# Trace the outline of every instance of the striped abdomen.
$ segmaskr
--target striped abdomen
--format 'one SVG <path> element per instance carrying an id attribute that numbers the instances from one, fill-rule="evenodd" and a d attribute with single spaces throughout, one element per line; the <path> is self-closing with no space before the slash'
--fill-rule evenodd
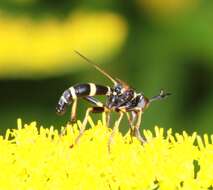
<path id="1" fill-rule="evenodd" d="M 58 104 L 56 108 L 56 112 L 61 115 L 65 113 L 66 109 L 66 105 L 68 105 L 72 103 L 72 101 L 78 98 L 89 96 L 102 95 L 109 95 L 111 91 L 111 88 L 107 86 L 99 85 L 92 83 L 87 83 L 85 84 L 78 84 L 70 87 L 69 89 L 65 90 L 59 100 Z"/>

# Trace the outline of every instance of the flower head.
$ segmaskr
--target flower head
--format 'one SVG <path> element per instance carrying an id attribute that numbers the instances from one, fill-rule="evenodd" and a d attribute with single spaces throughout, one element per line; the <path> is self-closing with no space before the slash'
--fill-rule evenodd
<path id="1" fill-rule="evenodd" d="M 141 189 L 148 190 L 160 189 L 164 190 L 191 189 L 207 189 L 213 185 L 212 169 L 213 169 L 212 159 L 213 145 L 208 136 L 204 135 L 204 140 L 195 133 L 189 135 L 185 132 L 173 135 L 171 130 L 165 131 L 161 128 L 155 126 L 155 133 L 148 130 L 143 131 L 145 137 L 147 141 L 143 145 L 135 138 L 131 139 L 128 133 L 125 137 L 119 131 L 115 134 L 111 148 L 112 152 L 108 152 L 107 144 L 111 133 L 111 129 L 107 128 L 104 121 L 99 121 L 95 125 L 90 117 L 89 122 L 91 126 L 84 134 L 77 145 L 72 146 L 79 132 L 79 128 L 82 124 L 79 120 L 76 124 L 67 126 L 65 135 L 60 135 L 59 131 L 53 127 L 47 128 L 42 127 L 38 128 L 34 122 L 22 126 L 21 120 L 18 120 L 18 129 L 7 130 L 6 134 L 0 138 L 0 189 L 58 189 L 64 190 L 69 189 L 100 189 L 104 190 L 117 189 L 126 190 L 130 189 L 141 190 Z"/>

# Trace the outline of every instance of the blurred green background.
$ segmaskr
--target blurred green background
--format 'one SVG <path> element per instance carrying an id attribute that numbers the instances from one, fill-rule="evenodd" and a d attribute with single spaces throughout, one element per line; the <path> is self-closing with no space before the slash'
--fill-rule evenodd
<path id="1" fill-rule="evenodd" d="M 99 64 L 112 75 L 126 81 L 139 92 L 143 92 L 148 97 L 158 94 L 161 88 L 172 92 L 172 96 L 165 100 L 153 103 L 143 116 L 142 128 L 153 128 L 155 124 L 165 128 L 172 128 L 176 131 L 185 130 L 190 133 L 195 130 L 201 133 L 213 133 L 213 5 L 213 1 L 209 0 L 204 1 L 200 0 L 135 0 L 118 1 L 106 0 L 102 1 L 92 0 L 0 0 L 0 110 L 1 134 L 8 128 L 16 128 L 16 118 L 20 117 L 26 122 L 36 121 L 46 127 L 53 125 L 57 127 L 64 125 L 69 118 L 70 109 L 65 116 L 60 117 L 55 114 L 55 107 L 63 91 L 76 83 L 93 82 L 100 84 L 111 84 L 107 79 L 87 64 L 72 51 L 76 49 Z M 89 104 L 83 100 L 79 102 L 78 118 L 82 119 Z M 122 130 L 127 131 L 126 118 L 122 124 Z M 95 119 L 102 118 L 99 114 Z"/>

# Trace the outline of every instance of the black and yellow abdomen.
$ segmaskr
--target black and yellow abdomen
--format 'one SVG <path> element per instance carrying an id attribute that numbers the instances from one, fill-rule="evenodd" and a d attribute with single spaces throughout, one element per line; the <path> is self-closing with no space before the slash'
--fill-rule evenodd
<path id="1" fill-rule="evenodd" d="M 59 100 L 58 104 L 56 108 L 56 112 L 61 115 L 65 113 L 66 109 L 66 105 L 68 105 L 72 103 L 72 101 L 77 99 L 89 96 L 102 95 L 108 95 L 111 93 L 111 89 L 109 86 L 105 86 L 92 83 L 87 83 L 83 84 L 77 84 L 73 86 L 72 86 L 63 92 L 63 93 Z"/>

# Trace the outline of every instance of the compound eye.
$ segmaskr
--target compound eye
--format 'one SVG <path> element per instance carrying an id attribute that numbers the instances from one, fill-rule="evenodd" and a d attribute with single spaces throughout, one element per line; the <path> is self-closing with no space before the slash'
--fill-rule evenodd
<path id="1" fill-rule="evenodd" d="M 116 86 L 115 89 L 114 89 L 117 94 L 120 94 L 121 92 L 121 86 Z"/>

